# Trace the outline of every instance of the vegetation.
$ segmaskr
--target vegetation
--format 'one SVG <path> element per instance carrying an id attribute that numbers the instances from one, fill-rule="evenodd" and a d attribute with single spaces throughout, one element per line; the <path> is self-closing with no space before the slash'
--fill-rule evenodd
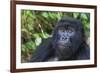
<path id="1" fill-rule="evenodd" d="M 90 30 L 89 25 L 90 27 L 89 23 L 90 25 L 90 14 L 88 13 L 71 12 L 58 12 L 42 11 L 38 11 L 26 10 L 22 10 L 21 13 L 21 62 L 27 62 L 30 58 L 32 54 L 36 49 L 36 48 L 41 42 L 43 38 L 47 38 L 51 36 L 53 28 L 55 27 L 57 21 L 58 21 L 63 17 L 72 17 L 78 19 L 80 19 L 82 21 L 84 28 L 84 29 L 86 33 L 87 38 L 89 38 L 89 34 Z"/>

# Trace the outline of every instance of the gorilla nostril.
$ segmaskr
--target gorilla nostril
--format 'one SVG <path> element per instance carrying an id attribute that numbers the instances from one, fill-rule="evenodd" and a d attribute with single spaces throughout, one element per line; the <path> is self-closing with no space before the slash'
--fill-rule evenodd
<path id="1" fill-rule="evenodd" d="M 62 40 L 65 40 L 65 38 L 62 38 Z"/>

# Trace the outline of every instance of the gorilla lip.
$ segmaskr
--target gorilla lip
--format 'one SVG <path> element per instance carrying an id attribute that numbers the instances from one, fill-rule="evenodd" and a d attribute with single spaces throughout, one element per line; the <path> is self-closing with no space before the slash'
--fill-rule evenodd
<path id="1" fill-rule="evenodd" d="M 59 45 L 59 48 L 65 48 L 65 46 L 63 45 Z"/>
<path id="2" fill-rule="evenodd" d="M 59 44 L 58 47 L 60 48 L 64 48 L 69 47 L 67 45 L 63 44 Z"/>

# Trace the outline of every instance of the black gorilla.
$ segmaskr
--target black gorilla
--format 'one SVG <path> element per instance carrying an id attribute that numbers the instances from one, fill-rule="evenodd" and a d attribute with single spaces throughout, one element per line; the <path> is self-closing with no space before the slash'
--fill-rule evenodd
<path id="1" fill-rule="evenodd" d="M 53 35 L 52 37 L 44 40 L 42 42 L 33 55 L 30 61 L 31 62 L 36 62 L 51 61 L 57 61 L 72 60 L 81 60 L 90 59 L 90 50 L 87 45 L 85 41 L 86 39 L 84 33 L 83 27 L 81 21 L 80 21 L 76 19 L 71 18 L 67 17 L 69 18 L 63 18 L 58 22 L 56 27 L 54 28 Z"/>

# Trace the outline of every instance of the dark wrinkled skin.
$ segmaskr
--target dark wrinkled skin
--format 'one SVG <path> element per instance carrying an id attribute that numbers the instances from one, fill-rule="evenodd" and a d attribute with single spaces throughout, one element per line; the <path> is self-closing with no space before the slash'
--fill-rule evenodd
<path id="1" fill-rule="evenodd" d="M 47 39 L 43 39 L 41 44 L 39 45 L 41 46 L 38 46 L 36 51 L 33 55 L 30 61 L 31 62 L 37 62 L 52 61 L 62 61 L 67 60 L 65 61 L 70 60 L 83 60 L 90 59 L 90 50 L 86 44 L 85 41 L 85 39 L 83 27 L 81 21 L 71 18 L 62 18 L 57 24 L 57 25 L 54 29 L 53 33 L 53 37 Z"/>

